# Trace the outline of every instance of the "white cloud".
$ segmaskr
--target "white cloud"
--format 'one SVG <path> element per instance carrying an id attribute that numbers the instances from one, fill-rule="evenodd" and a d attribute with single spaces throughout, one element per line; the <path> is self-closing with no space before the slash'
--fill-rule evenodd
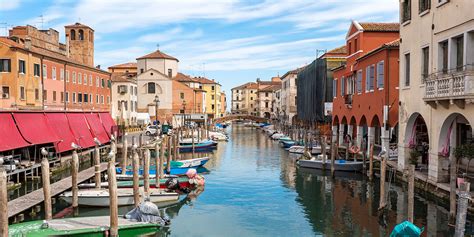
<path id="1" fill-rule="evenodd" d="M 1 0 L 0 3 L 0 11 L 7 11 L 15 9 L 19 7 L 21 1 L 19 0 Z"/>
<path id="2" fill-rule="evenodd" d="M 203 32 L 201 29 L 197 29 L 193 31 L 189 32 L 187 32 L 180 27 L 176 27 L 162 32 L 148 34 L 141 36 L 137 39 L 139 42 L 152 43 L 163 43 L 180 39 L 180 40 L 189 39 L 194 39 L 203 36 Z"/>

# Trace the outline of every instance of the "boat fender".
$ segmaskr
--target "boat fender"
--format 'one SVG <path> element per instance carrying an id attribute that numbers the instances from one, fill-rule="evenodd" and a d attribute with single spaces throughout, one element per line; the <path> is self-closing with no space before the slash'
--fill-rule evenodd
<path id="1" fill-rule="evenodd" d="M 197 170 L 195 169 L 191 169 L 193 168 L 187 170 L 189 171 L 186 172 L 186 176 L 190 179 L 193 179 L 197 174 Z"/>

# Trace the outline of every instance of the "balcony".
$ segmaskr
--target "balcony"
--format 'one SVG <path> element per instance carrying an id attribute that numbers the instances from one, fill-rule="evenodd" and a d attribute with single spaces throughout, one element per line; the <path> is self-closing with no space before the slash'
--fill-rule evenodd
<path id="1" fill-rule="evenodd" d="M 435 108 L 438 104 L 449 109 L 449 105 L 456 104 L 462 109 L 466 103 L 474 103 L 474 65 L 467 65 L 459 70 L 457 69 L 450 71 L 434 73 L 425 79 L 425 92 L 424 101 Z"/>

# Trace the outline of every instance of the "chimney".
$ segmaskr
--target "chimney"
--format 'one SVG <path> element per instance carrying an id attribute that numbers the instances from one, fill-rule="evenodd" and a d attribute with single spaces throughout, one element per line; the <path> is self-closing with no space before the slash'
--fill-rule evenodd
<path id="1" fill-rule="evenodd" d="M 27 50 L 31 49 L 31 44 L 32 46 L 31 39 L 30 37 L 26 37 L 25 40 L 25 44 L 24 42 L 25 47 Z"/>
<path id="2" fill-rule="evenodd" d="M 69 59 L 70 55 L 69 42 L 69 35 L 70 34 L 66 33 L 66 55 Z"/>
<path id="3" fill-rule="evenodd" d="M 100 69 L 101 65 L 97 65 L 96 68 L 99 69 Z"/>

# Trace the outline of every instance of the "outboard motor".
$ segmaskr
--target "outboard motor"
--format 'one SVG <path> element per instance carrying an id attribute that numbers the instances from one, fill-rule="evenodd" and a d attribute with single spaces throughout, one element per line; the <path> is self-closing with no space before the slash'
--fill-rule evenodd
<path id="1" fill-rule="evenodd" d="M 174 177 L 171 177 L 166 180 L 165 185 L 167 189 L 175 191 L 175 190 L 179 190 L 180 188 L 178 178 Z"/>
<path id="2" fill-rule="evenodd" d="M 161 217 L 160 214 L 158 207 L 153 203 L 148 200 L 143 201 L 138 207 L 136 207 L 130 211 L 124 216 L 126 219 L 135 220 L 142 222 L 155 223 L 159 224 L 163 226 L 171 224 L 169 218 L 165 217 Z"/>

